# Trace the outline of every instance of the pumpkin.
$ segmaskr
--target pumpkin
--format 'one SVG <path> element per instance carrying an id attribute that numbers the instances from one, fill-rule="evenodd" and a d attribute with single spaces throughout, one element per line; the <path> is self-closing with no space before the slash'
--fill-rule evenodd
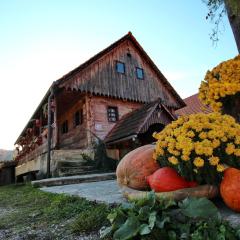
<path id="1" fill-rule="evenodd" d="M 180 189 L 192 187 L 197 186 L 196 182 L 189 182 L 179 175 L 175 169 L 168 167 L 163 167 L 158 170 L 151 175 L 147 177 L 147 180 L 152 190 L 154 190 L 156 192 L 165 192 L 174 191 Z"/>
<path id="2" fill-rule="evenodd" d="M 123 158 L 118 165 L 117 170 L 116 168 L 117 181 L 119 185 L 124 185 L 134 189 L 141 190 L 147 189 L 148 188 L 148 184 L 146 180 L 146 178 L 158 169 L 159 169 L 159 165 L 157 163 L 153 158 L 153 155 L 155 147 L 154 145 L 145 145 L 143 146 L 138 148 L 130 152 L 126 155 Z"/>
<path id="3" fill-rule="evenodd" d="M 235 168 L 229 168 L 224 171 L 224 176 L 222 181 L 220 185 L 220 193 L 223 199 L 223 200 L 228 207 L 238 212 L 240 212 L 240 170 L 239 170 Z"/>

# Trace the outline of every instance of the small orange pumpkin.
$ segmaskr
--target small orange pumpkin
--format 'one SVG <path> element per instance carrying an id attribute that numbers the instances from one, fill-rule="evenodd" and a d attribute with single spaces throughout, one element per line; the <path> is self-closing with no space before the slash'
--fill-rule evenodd
<path id="1" fill-rule="evenodd" d="M 175 169 L 168 167 L 163 167 L 154 172 L 153 174 L 147 177 L 147 180 L 152 190 L 156 192 L 167 192 L 185 188 L 193 187 L 197 186 L 197 182 L 189 182 L 179 175 Z"/>
<path id="2" fill-rule="evenodd" d="M 239 170 L 235 168 L 229 168 L 224 171 L 224 177 L 220 185 L 220 192 L 223 199 L 226 205 L 230 208 L 238 212 L 240 212 L 240 170 Z"/>
<path id="3" fill-rule="evenodd" d="M 124 185 L 134 189 L 140 190 L 144 190 L 148 188 L 148 184 L 147 183 L 146 178 L 158 169 L 159 169 L 159 166 L 157 162 L 153 159 L 153 155 L 155 147 L 154 145 L 145 145 L 143 146 L 138 148 L 130 152 L 126 155 L 124 157 L 120 162 L 118 165 L 116 172 L 117 178 L 119 185 Z"/>

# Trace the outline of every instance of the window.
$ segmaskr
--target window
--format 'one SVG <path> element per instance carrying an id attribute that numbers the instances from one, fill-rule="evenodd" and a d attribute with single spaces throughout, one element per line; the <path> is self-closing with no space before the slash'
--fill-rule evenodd
<path id="1" fill-rule="evenodd" d="M 125 74 L 125 64 L 122 62 L 117 61 L 116 64 L 116 71 L 119 73 Z"/>
<path id="2" fill-rule="evenodd" d="M 68 121 L 66 121 L 68 120 L 64 121 L 61 127 L 61 131 L 63 135 L 64 134 L 68 132 Z"/>
<path id="3" fill-rule="evenodd" d="M 140 68 L 136 67 L 136 75 L 138 79 L 144 79 L 144 72 L 142 68 Z"/>
<path id="4" fill-rule="evenodd" d="M 118 121 L 118 108 L 116 107 L 109 106 L 107 110 L 108 120 L 110 122 L 114 122 Z"/>
<path id="5" fill-rule="evenodd" d="M 51 111 L 51 124 L 55 123 L 54 122 L 54 115 L 55 115 L 53 111 Z"/>
<path id="6" fill-rule="evenodd" d="M 75 127 L 82 124 L 83 122 L 83 110 L 82 109 L 79 111 L 75 112 L 74 117 L 74 125 Z"/>

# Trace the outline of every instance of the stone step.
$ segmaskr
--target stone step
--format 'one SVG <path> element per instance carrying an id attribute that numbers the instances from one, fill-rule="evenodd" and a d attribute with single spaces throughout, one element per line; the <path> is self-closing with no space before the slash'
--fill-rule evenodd
<path id="1" fill-rule="evenodd" d="M 81 170 L 77 169 L 79 170 L 71 170 L 63 172 L 59 171 L 59 177 L 72 176 L 76 176 L 90 174 L 96 174 L 101 172 L 98 170 Z"/>
<path id="2" fill-rule="evenodd" d="M 75 184 L 85 182 L 96 182 L 100 181 L 111 180 L 116 179 L 116 175 L 115 172 L 110 172 L 106 173 L 87 174 L 75 176 L 61 177 L 55 178 L 51 178 L 33 181 L 31 183 L 33 187 L 39 187 L 58 186 L 71 184 Z"/>
<path id="3" fill-rule="evenodd" d="M 63 172 L 65 171 L 72 170 L 83 170 L 81 171 L 88 170 L 92 170 L 96 168 L 93 166 L 79 166 L 81 167 L 75 166 L 76 167 L 70 166 L 65 166 L 58 169 Z"/>
<path id="4" fill-rule="evenodd" d="M 57 163 L 58 167 L 58 168 L 73 167 L 77 167 L 81 168 L 81 167 L 86 165 L 86 162 L 81 161 L 83 162 L 78 161 L 80 162 L 76 161 L 60 161 Z"/>

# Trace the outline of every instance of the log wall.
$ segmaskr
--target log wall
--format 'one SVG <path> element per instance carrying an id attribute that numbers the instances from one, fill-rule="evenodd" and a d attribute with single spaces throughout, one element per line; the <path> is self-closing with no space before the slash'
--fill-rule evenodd
<path id="1" fill-rule="evenodd" d="M 125 101 L 117 99 L 110 98 L 97 96 L 92 96 L 87 98 L 90 106 L 91 111 L 90 115 L 89 122 L 91 129 L 91 131 L 95 133 L 99 138 L 104 139 L 105 137 L 108 133 L 113 128 L 116 123 L 110 122 L 108 121 L 107 110 L 108 106 L 110 106 L 117 107 L 118 111 L 119 119 L 120 119 L 126 114 L 142 106 L 142 104 L 134 102 Z"/>
<path id="2" fill-rule="evenodd" d="M 68 108 L 65 109 L 65 111 L 61 110 L 61 114 L 58 118 L 58 143 L 59 141 L 58 147 L 61 149 L 81 149 L 86 148 L 88 147 L 87 134 L 87 117 L 86 106 L 85 97 L 83 98 L 84 97 L 80 98 Z M 75 126 L 74 121 L 74 116 L 77 111 L 81 111 L 82 108 L 83 114 L 83 121 L 81 125 Z M 69 121 L 68 122 L 68 132 L 66 133 L 62 133 L 62 126 L 65 120 Z"/>

